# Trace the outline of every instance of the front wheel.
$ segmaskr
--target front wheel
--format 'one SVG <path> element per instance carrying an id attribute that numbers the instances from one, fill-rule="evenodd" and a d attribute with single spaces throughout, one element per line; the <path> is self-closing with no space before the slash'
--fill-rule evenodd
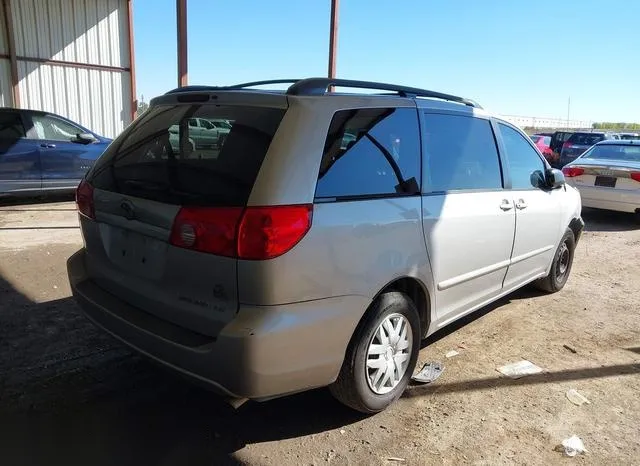
<path id="1" fill-rule="evenodd" d="M 575 248 L 575 240 L 573 232 L 569 229 L 567 229 L 556 251 L 549 274 L 545 277 L 535 282 L 535 285 L 542 290 L 550 293 L 554 293 L 561 290 L 565 285 L 568 279 L 572 266 Z"/>
<path id="2" fill-rule="evenodd" d="M 329 387 L 334 397 L 347 406 L 364 413 L 374 413 L 382 411 L 402 395 L 414 371 L 420 346 L 420 322 L 415 305 L 408 296 L 400 292 L 388 292 L 381 295 L 372 305 L 358 327 L 350 343 L 339 375 L 335 383 Z"/>

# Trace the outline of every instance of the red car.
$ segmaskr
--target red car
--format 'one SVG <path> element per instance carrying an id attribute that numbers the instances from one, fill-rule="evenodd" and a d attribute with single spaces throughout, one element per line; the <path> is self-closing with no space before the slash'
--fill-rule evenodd
<path id="1" fill-rule="evenodd" d="M 551 136 L 545 135 L 535 134 L 530 137 L 534 143 L 549 163 L 553 165 L 558 160 L 558 155 L 554 153 L 550 147 L 551 140 Z"/>

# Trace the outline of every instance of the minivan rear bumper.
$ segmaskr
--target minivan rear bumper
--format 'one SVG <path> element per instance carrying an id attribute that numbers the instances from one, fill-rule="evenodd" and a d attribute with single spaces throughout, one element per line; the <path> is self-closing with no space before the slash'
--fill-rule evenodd
<path id="1" fill-rule="evenodd" d="M 265 399 L 327 385 L 335 381 L 342 364 L 347 346 L 354 331 L 370 301 L 363 296 L 345 296 L 277 306 L 241 306 L 236 317 L 224 327 L 216 337 L 205 336 L 163 320 L 130 305 L 97 286 L 88 275 L 85 266 L 85 250 L 82 249 L 69 258 L 67 265 L 69 278 L 74 297 L 84 312 L 92 322 L 141 353 L 184 375 L 208 386 L 221 394 L 235 398 Z"/>

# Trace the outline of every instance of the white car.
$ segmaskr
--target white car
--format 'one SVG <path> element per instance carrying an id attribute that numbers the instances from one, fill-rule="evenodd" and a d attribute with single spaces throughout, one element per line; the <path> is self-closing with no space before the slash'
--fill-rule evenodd
<path id="1" fill-rule="evenodd" d="M 577 188 L 581 194 L 583 207 L 587 207 L 633 213 L 640 213 L 640 140 L 606 140 L 598 143 L 590 148 L 581 156 L 563 168 L 563 172 L 569 184 Z"/>

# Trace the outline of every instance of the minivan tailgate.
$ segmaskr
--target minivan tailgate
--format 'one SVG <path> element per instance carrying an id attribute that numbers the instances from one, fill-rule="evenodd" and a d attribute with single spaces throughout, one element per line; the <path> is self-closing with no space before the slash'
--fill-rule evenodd
<path id="1" fill-rule="evenodd" d="M 94 194 L 96 209 L 96 221 L 82 217 L 82 226 L 87 252 L 85 261 L 88 274 L 97 285 L 140 309 L 176 324 L 206 335 L 215 336 L 224 325 L 232 319 L 237 311 L 236 259 L 201 253 L 173 246 L 168 243 L 172 222 L 180 208 L 147 200 L 124 196 L 97 189 Z M 129 219 L 119 215 L 120 205 L 126 205 L 145 220 Z"/>
<path id="2" fill-rule="evenodd" d="M 229 95 L 191 97 L 183 104 L 176 96 L 163 98 L 132 124 L 113 142 L 88 173 L 85 183 L 91 193 L 92 206 L 80 216 L 86 251 L 85 266 L 90 279 L 103 289 L 141 310 L 204 335 L 215 336 L 226 323 L 233 319 L 238 309 L 237 262 L 233 246 L 221 251 L 201 247 L 202 235 L 214 235 L 227 242 L 229 231 L 222 233 L 215 229 L 172 232 L 187 240 L 177 243 L 171 233 L 181 212 L 191 209 L 207 209 L 211 223 L 218 219 L 217 209 L 245 209 L 263 161 L 286 110 L 286 97 L 254 94 L 226 93 Z M 193 120 L 225 121 L 230 128 L 228 133 L 214 148 L 199 141 L 199 133 L 191 131 Z"/>

